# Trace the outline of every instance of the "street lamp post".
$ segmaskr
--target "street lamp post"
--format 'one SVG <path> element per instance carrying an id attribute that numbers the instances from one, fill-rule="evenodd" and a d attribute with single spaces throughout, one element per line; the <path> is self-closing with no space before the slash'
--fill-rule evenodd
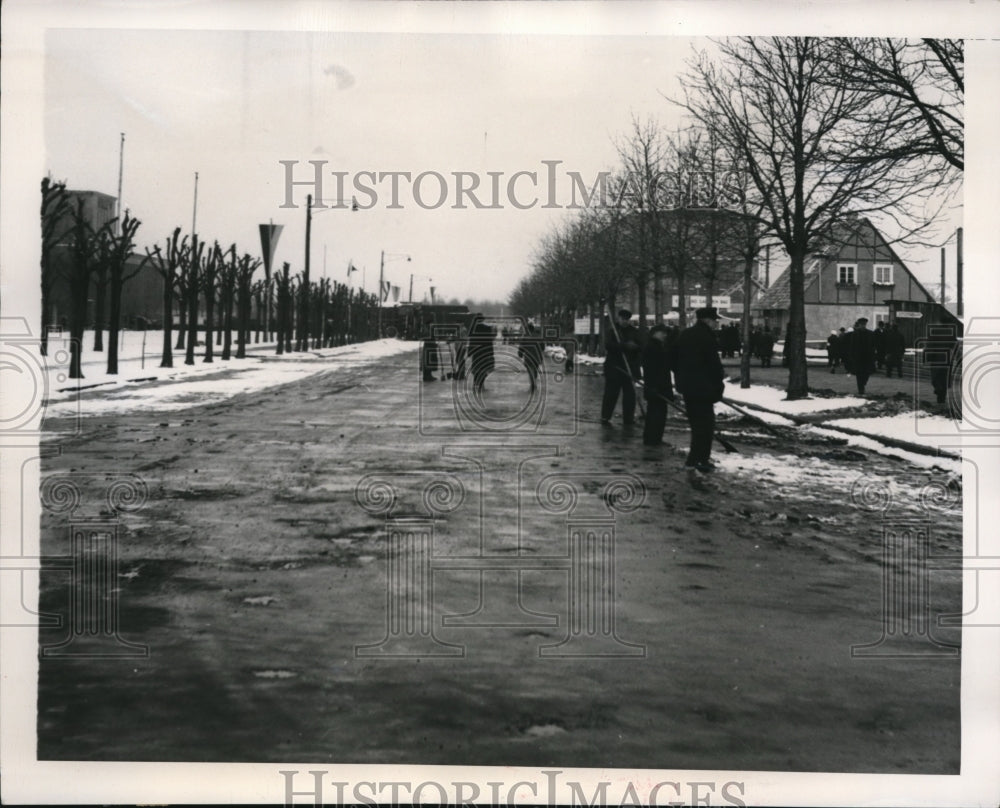
<path id="1" fill-rule="evenodd" d="M 311 225 L 313 202 L 311 193 L 307 198 L 307 209 L 303 282 L 300 297 L 300 313 L 296 339 L 296 351 L 303 351 L 308 350 L 309 333 L 308 328 L 309 285 L 310 281 L 310 253 Z M 317 206 L 324 210 L 345 209 L 341 204 L 344 200 L 338 198 L 332 206 L 325 203 L 322 199 L 317 199 Z M 357 204 L 352 202 L 350 210 L 355 213 L 358 209 Z M 324 277 L 325 275 L 325 253 L 324 255 Z"/>
<path id="2" fill-rule="evenodd" d="M 384 267 L 387 257 L 385 251 L 381 250 L 378 296 L 377 334 L 379 339 L 383 338 L 382 323 L 382 307 L 384 292 Z M 405 258 L 408 262 L 412 260 L 408 254 L 390 254 L 387 259 L 392 260 Z M 411 295 L 412 293 L 412 276 L 411 278 Z"/>

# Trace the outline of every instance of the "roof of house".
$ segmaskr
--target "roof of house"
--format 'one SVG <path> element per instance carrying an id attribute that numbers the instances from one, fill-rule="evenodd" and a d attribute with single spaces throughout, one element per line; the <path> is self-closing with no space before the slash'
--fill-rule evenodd
<path id="1" fill-rule="evenodd" d="M 819 275 L 821 268 L 827 263 L 826 259 L 832 257 L 829 253 L 838 243 L 843 244 L 866 228 L 874 236 L 873 245 L 887 249 L 893 260 L 900 265 L 932 302 L 933 298 L 909 269 L 889 243 L 885 241 L 878 229 L 864 216 L 853 221 L 840 223 L 829 240 L 825 241 L 826 247 L 821 247 L 807 258 L 804 278 L 803 293 L 807 290 Z M 790 308 L 790 264 L 768 289 L 762 295 L 754 307 L 769 310 L 781 310 Z"/>
<path id="2" fill-rule="evenodd" d="M 754 308 L 773 310 L 790 308 L 790 274 L 791 268 L 790 264 L 769 287 L 761 295 L 757 302 L 753 304 Z M 807 259 L 807 264 L 804 274 L 803 290 L 808 289 L 818 276 L 821 262 L 813 260 L 809 263 Z"/>

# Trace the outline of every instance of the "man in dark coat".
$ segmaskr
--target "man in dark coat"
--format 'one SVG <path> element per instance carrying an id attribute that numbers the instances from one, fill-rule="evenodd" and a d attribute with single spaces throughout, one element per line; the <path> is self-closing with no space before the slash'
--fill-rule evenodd
<path id="1" fill-rule="evenodd" d="M 641 378 L 640 359 L 640 337 L 638 329 L 630 324 L 631 312 L 625 308 L 618 311 L 618 322 L 615 328 L 609 322 L 605 339 L 606 354 L 604 369 L 605 384 L 601 412 L 601 423 L 608 426 L 620 393 L 622 397 L 622 408 L 623 424 L 628 425 L 634 424 L 636 401 L 634 381 Z"/>
<path id="2" fill-rule="evenodd" d="M 771 362 L 774 350 L 775 338 L 767 325 L 760 335 L 758 341 L 758 348 L 761 361 L 761 367 L 771 367 Z"/>
<path id="3" fill-rule="evenodd" d="M 644 384 L 644 396 L 647 406 L 643 435 L 643 443 L 647 445 L 661 445 L 667 412 L 667 402 L 675 400 L 671 382 L 670 349 L 668 342 L 670 335 L 666 326 L 657 323 L 650 331 L 649 339 L 642 353 L 642 365 Z"/>
<path id="4" fill-rule="evenodd" d="M 832 331 L 827 341 L 828 365 L 831 373 L 835 373 L 835 370 L 840 361 L 839 352 L 839 336 L 837 331 Z"/>
<path id="5" fill-rule="evenodd" d="M 691 431 L 691 443 L 685 466 L 704 473 L 712 470 L 711 450 L 715 426 L 714 403 L 722 400 L 724 388 L 724 371 L 718 351 L 714 329 L 719 317 L 714 307 L 696 310 L 696 323 L 682 332 L 677 341 L 674 353 L 675 359 L 673 366 L 677 389 L 683 396 Z"/>
<path id="6" fill-rule="evenodd" d="M 877 369 L 881 369 L 884 363 L 886 350 L 886 345 L 885 340 L 886 334 L 885 327 L 883 322 L 879 322 L 872 334 L 874 349 L 874 353 L 875 365 Z"/>
<path id="7" fill-rule="evenodd" d="M 440 365 L 440 357 L 437 343 L 433 338 L 434 317 L 430 314 L 424 323 L 421 357 L 422 377 L 424 381 L 436 381 L 435 373 Z"/>
<path id="8" fill-rule="evenodd" d="M 885 366 L 887 378 L 891 378 L 893 368 L 896 368 L 899 378 L 902 378 L 902 360 L 905 353 L 906 346 L 905 339 L 902 333 L 899 329 L 898 323 L 894 322 L 889 326 L 885 336 Z"/>
<path id="9" fill-rule="evenodd" d="M 850 333 L 842 326 L 839 331 L 837 346 L 838 361 L 843 365 L 845 372 L 849 375 L 853 373 L 850 354 Z"/>
<path id="10" fill-rule="evenodd" d="M 863 317 L 858 319 L 849 337 L 848 350 L 850 361 L 850 367 L 856 378 L 858 393 L 863 396 L 868 379 L 875 368 L 875 346 L 874 335 L 867 327 L 868 319 Z"/>
<path id="11" fill-rule="evenodd" d="M 931 384 L 938 404 L 946 404 L 954 365 L 960 360 L 960 351 L 954 331 L 942 316 L 937 323 L 932 325 L 933 330 L 928 332 L 928 339 L 923 349 L 923 361 L 930 369 Z"/>
<path id="12" fill-rule="evenodd" d="M 473 389 L 477 394 L 482 392 L 487 375 L 494 369 L 494 349 L 495 331 L 486 322 L 481 313 L 474 317 L 469 333 L 468 346 L 467 352 L 469 368 L 473 378 Z"/>
<path id="13" fill-rule="evenodd" d="M 525 326 L 525 333 L 520 337 L 518 349 L 518 356 L 522 360 L 529 375 L 531 393 L 536 390 L 540 368 L 543 361 L 544 350 L 542 341 L 533 325 L 529 321 Z"/>

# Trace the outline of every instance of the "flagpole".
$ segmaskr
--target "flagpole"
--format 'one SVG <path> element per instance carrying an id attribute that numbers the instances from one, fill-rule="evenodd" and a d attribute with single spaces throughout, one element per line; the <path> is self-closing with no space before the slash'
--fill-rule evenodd
<path id="1" fill-rule="evenodd" d="M 384 261 L 385 255 L 384 250 L 381 253 L 379 282 L 378 291 L 378 326 L 377 330 L 378 338 L 382 339 L 382 303 L 383 287 Z"/>
<path id="2" fill-rule="evenodd" d="M 123 173 L 123 155 L 125 135 L 122 131 L 120 142 L 119 170 L 118 181 L 118 190 L 116 220 L 116 236 L 121 234 L 122 189 Z"/>
<path id="3" fill-rule="evenodd" d="M 196 225 L 197 203 L 198 181 L 198 172 L 195 172 L 194 179 L 194 196 L 193 203 L 192 226 L 192 236 L 196 235 Z"/>

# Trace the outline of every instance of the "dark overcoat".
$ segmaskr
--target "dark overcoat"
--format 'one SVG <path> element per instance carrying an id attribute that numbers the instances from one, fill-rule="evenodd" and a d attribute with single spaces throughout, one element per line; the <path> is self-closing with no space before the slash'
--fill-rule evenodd
<path id="1" fill-rule="evenodd" d="M 724 388 L 724 371 L 719 353 L 715 334 L 710 326 L 703 322 L 698 323 L 684 330 L 677 339 L 673 353 L 673 366 L 677 390 L 683 394 L 686 399 L 696 399 L 717 402 L 722 399 Z"/>

